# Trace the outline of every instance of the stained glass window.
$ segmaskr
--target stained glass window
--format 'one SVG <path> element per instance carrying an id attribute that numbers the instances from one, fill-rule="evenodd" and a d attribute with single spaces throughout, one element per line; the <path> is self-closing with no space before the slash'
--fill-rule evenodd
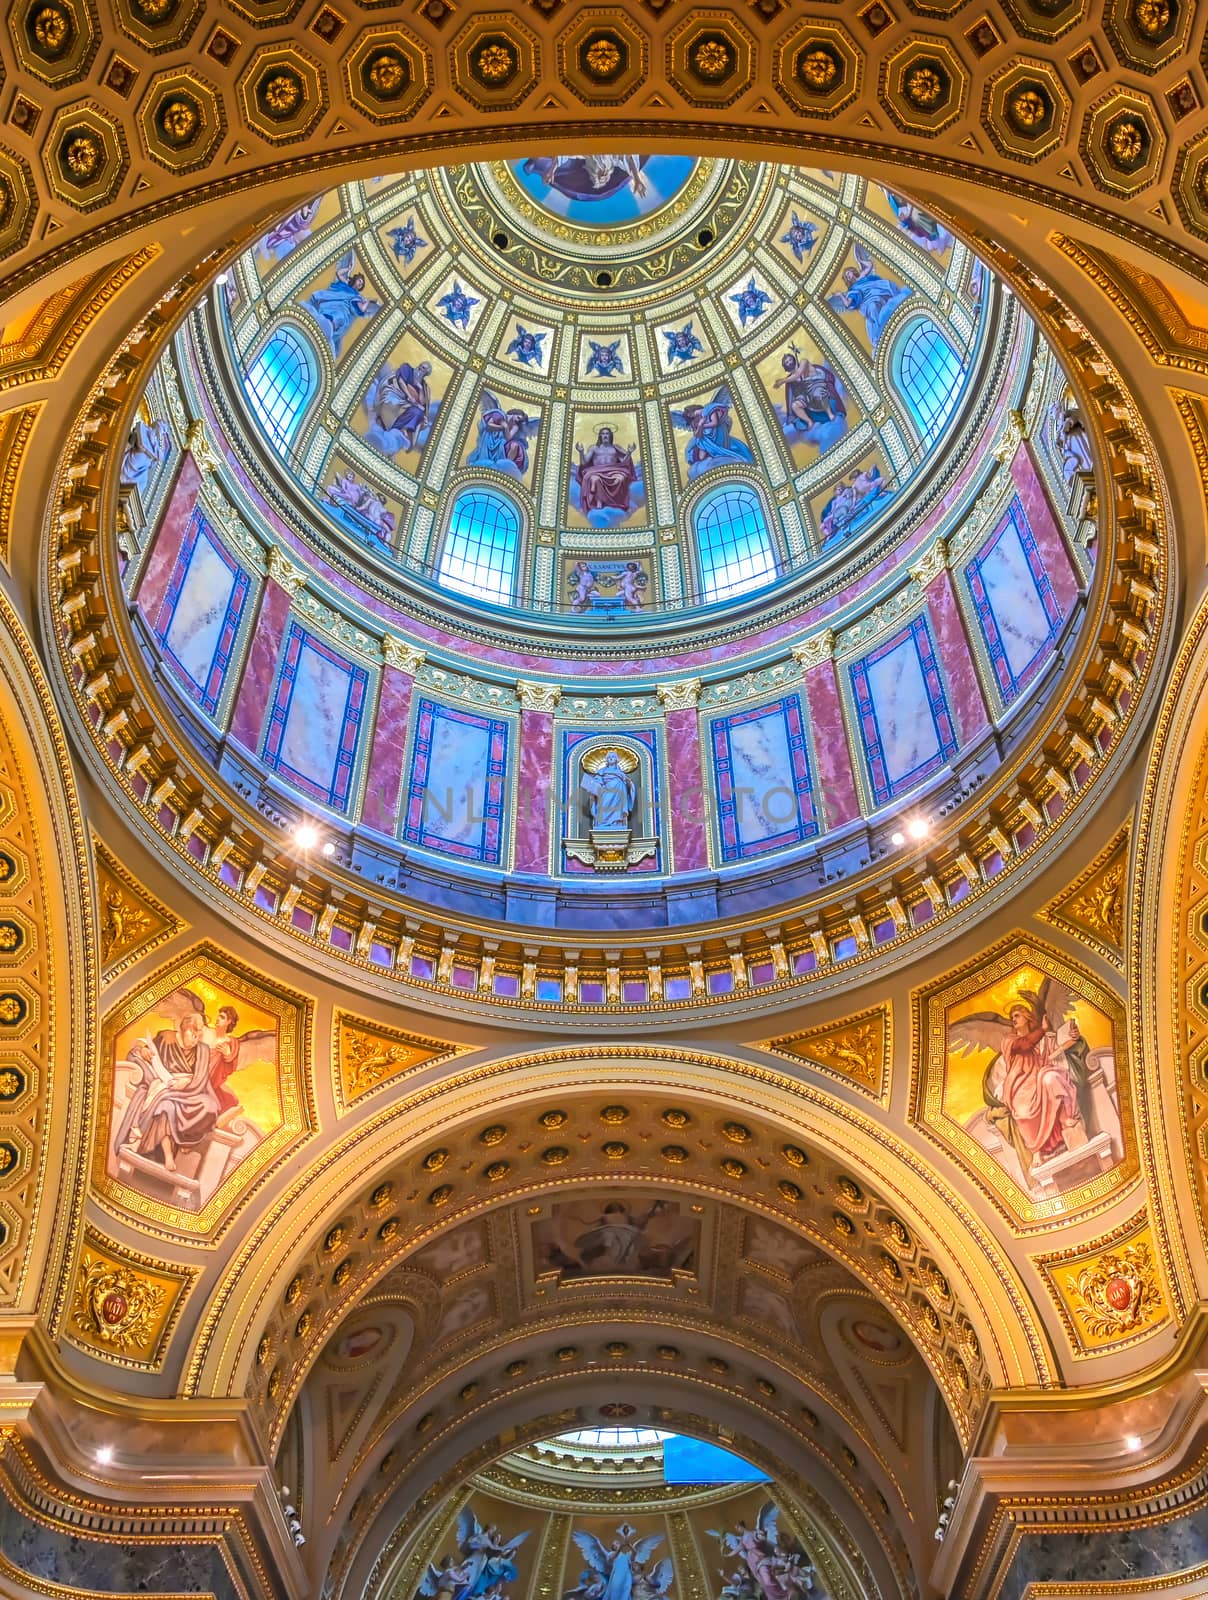
<path id="1" fill-rule="evenodd" d="M 694 518 L 695 535 L 701 575 L 701 598 L 708 603 L 761 587 L 776 575 L 776 560 L 762 505 L 756 493 L 745 486 L 729 485 L 712 493 L 697 506 Z"/>
<path id="2" fill-rule="evenodd" d="M 946 420 L 956 402 L 963 374 L 960 357 L 936 324 L 927 318 L 918 318 L 909 323 L 899 340 L 894 353 L 893 370 L 895 382 L 905 399 L 924 438 L 932 436 Z"/>
<path id="3" fill-rule="evenodd" d="M 291 328 L 281 327 L 274 333 L 253 360 L 245 375 L 245 387 L 257 415 L 269 436 L 279 449 L 287 449 L 294 436 L 308 404 L 318 386 L 317 363 L 309 343 Z"/>
<path id="4" fill-rule="evenodd" d="M 484 489 L 475 489 L 460 493 L 453 506 L 439 566 L 439 581 L 448 589 L 506 603 L 513 598 L 520 532 L 520 516 L 512 502 L 500 494 Z"/>

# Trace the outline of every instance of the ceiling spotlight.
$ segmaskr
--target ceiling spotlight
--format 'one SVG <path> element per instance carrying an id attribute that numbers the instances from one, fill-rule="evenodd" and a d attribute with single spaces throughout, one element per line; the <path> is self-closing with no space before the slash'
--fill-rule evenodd
<path id="1" fill-rule="evenodd" d="M 330 857 L 334 855 L 336 847 L 334 841 L 328 840 L 322 845 L 322 853 L 324 857 Z"/>
<path id="2" fill-rule="evenodd" d="M 1125 1437 L 1124 1443 L 1126 1448 L 1131 1452 L 1139 1451 L 1142 1447 L 1143 1441 L 1141 1437 L 1134 1434 L 1130 1434 Z"/>
<path id="3" fill-rule="evenodd" d="M 319 839 L 318 831 L 312 824 L 303 823 L 296 829 L 294 839 L 297 846 L 303 850 L 308 850 L 314 848 Z"/>
<path id="4" fill-rule="evenodd" d="M 229 282 L 229 274 L 226 270 L 217 275 L 216 280 L 216 285 L 223 286 Z"/>
<path id="5" fill-rule="evenodd" d="M 912 839 L 918 840 L 927 836 L 930 831 L 930 824 L 924 818 L 912 818 L 907 825 L 907 831 Z"/>
<path id="6" fill-rule="evenodd" d="M 891 836 L 891 843 L 896 847 L 900 847 L 905 841 L 905 835 L 899 830 L 895 830 Z"/>
<path id="7" fill-rule="evenodd" d="M 95 1458 L 97 1463 L 101 1465 L 108 1465 L 113 1461 L 114 1455 L 114 1448 L 109 1445 L 105 1445 L 98 1448 L 95 1452 Z"/>

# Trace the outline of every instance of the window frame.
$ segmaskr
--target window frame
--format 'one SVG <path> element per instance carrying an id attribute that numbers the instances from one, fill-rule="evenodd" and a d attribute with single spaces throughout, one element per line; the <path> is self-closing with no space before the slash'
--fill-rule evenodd
<path id="1" fill-rule="evenodd" d="M 522 606 L 524 602 L 520 594 L 521 562 L 526 540 L 526 517 L 521 504 L 495 484 L 475 480 L 460 483 L 450 495 L 433 570 L 433 581 L 442 591 L 468 600 L 504 607 Z M 458 507 L 472 497 L 495 502 L 506 510 L 514 520 L 510 568 L 498 592 L 466 582 L 451 581 L 446 567 L 453 542 L 459 535 L 455 529 Z M 481 564 L 475 561 L 474 567 L 477 572 Z M 492 570 L 488 562 L 486 570 Z"/>
<path id="2" fill-rule="evenodd" d="M 696 582 L 696 603 L 709 606 L 725 604 L 759 592 L 774 583 L 781 574 L 784 562 L 784 550 L 764 497 L 755 483 L 743 476 L 727 476 L 704 487 L 687 508 L 690 525 L 692 566 Z M 716 565 L 707 561 L 701 527 L 702 520 L 712 508 L 729 495 L 740 495 L 748 499 L 758 513 L 767 555 L 767 565 L 761 573 L 744 578 L 723 579 L 716 589 L 717 574 L 738 564 L 730 559 Z"/>
<path id="3" fill-rule="evenodd" d="M 307 414 L 315 404 L 322 386 L 322 368 L 318 355 L 305 331 L 291 321 L 284 321 L 274 325 L 244 367 L 240 375 L 245 395 L 259 425 L 278 454 L 289 456 L 296 454 L 294 447 Z M 268 404 L 253 383 L 252 374 L 273 346 L 291 339 L 301 354 L 306 370 L 308 385 L 301 402 L 294 411 L 288 427 L 282 429 L 274 419 Z"/>

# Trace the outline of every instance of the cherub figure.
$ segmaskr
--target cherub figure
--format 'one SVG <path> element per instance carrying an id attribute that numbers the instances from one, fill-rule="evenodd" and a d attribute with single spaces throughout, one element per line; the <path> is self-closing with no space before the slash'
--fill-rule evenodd
<path id="1" fill-rule="evenodd" d="M 585 376 L 593 373 L 602 377 L 620 375 L 624 374 L 624 363 L 619 349 L 621 341 L 619 338 L 606 346 L 588 338 L 590 353 L 585 366 Z"/>
<path id="2" fill-rule="evenodd" d="M 480 303 L 479 298 L 469 295 L 455 278 L 452 289 L 436 301 L 446 319 L 464 331 L 468 330 L 470 316 L 474 306 Z"/>
<path id="3" fill-rule="evenodd" d="M 546 331 L 527 330 L 517 322 L 515 336 L 507 347 L 505 354 L 512 357 L 519 363 L 540 368 L 544 360 L 543 343 L 547 336 Z"/>
<path id="4" fill-rule="evenodd" d="M 781 238 L 781 242 L 789 245 L 798 263 L 803 265 L 806 258 L 814 246 L 819 235 L 818 226 L 810 220 L 800 218 L 794 208 L 791 222 L 787 232 Z"/>
<path id="5" fill-rule="evenodd" d="M 757 287 L 753 274 L 747 285 L 737 292 L 728 297 L 737 306 L 741 327 L 745 328 L 748 324 L 762 316 L 773 302 L 773 296 L 764 289 Z"/>
<path id="6" fill-rule="evenodd" d="M 704 348 L 703 343 L 695 333 L 691 319 L 682 329 L 663 329 L 663 335 L 667 342 L 666 358 L 669 367 L 676 362 L 685 363 L 692 361 Z"/>
<path id="7" fill-rule="evenodd" d="M 397 259 L 410 265 L 417 251 L 428 247 L 428 242 L 419 237 L 416 229 L 414 215 L 407 219 L 406 223 L 388 230 L 387 236 Z"/>

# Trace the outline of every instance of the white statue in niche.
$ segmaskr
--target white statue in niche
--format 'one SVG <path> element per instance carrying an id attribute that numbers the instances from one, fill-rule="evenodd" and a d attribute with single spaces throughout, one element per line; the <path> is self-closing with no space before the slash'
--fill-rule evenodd
<path id="1" fill-rule="evenodd" d="M 637 765 L 637 757 L 614 748 L 593 752 L 584 758 L 582 788 L 590 796 L 589 810 L 593 830 L 614 830 L 628 832 L 636 798 L 636 786 L 629 775 Z"/>

